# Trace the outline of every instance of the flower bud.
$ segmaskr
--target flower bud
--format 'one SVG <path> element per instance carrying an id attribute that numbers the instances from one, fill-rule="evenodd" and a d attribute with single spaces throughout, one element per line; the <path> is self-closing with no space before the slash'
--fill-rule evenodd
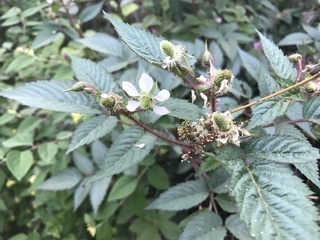
<path id="1" fill-rule="evenodd" d="M 87 87 L 86 86 L 83 90 L 88 94 L 91 94 L 92 93 L 92 89 Z"/>
<path id="2" fill-rule="evenodd" d="M 77 92 L 84 91 L 82 90 L 86 87 L 86 83 L 84 82 L 80 82 L 82 81 L 78 82 L 71 87 L 70 89 L 64 90 L 61 92 L 65 92 L 72 91 Z"/>
<path id="3" fill-rule="evenodd" d="M 214 79 L 214 85 L 220 87 L 223 80 L 227 80 L 228 82 L 229 83 L 230 83 L 233 77 L 233 76 L 230 70 L 225 69 L 223 70 L 218 70 Z"/>
<path id="4" fill-rule="evenodd" d="M 290 54 L 292 55 L 288 56 L 289 61 L 294 62 L 292 63 L 297 63 L 300 58 L 301 61 L 302 57 L 301 54 L 297 53 L 293 54 Z"/>
<path id="5" fill-rule="evenodd" d="M 152 106 L 153 102 L 152 98 L 151 98 L 147 96 L 142 96 L 144 97 L 141 97 L 139 101 L 141 108 L 145 110 L 150 108 Z"/>
<path id="6" fill-rule="evenodd" d="M 233 124 L 232 119 L 231 121 L 228 117 L 221 113 L 217 113 L 217 112 L 212 114 L 212 119 L 216 126 L 220 132 L 227 132 L 232 128 Z"/>
<path id="7" fill-rule="evenodd" d="M 213 59 L 212 55 L 208 50 L 207 42 L 205 42 L 205 49 L 204 53 L 202 57 L 202 65 L 205 66 L 209 67 L 210 65 L 210 63 Z"/>
<path id="8" fill-rule="evenodd" d="M 161 50 L 166 56 L 170 57 L 170 59 L 174 59 L 175 57 L 175 46 L 170 42 L 166 40 L 164 40 L 160 42 L 160 46 Z"/>
<path id="9" fill-rule="evenodd" d="M 317 93 L 318 88 L 317 84 L 314 82 L 308 82 L 304 87 L 305 92 L 311 94 L 315 93 L 316 91 Z"/>
<path id="10" fill-rule="evenodd" d="M 106 107 L 104 108 L 110 109 L 114 108 L 116 104 L 116 101 L 115 97 L 111 96 L 107 96 L 109 97 L 101 97 L 100 101 L 99 101 L 101 106 Z"/>

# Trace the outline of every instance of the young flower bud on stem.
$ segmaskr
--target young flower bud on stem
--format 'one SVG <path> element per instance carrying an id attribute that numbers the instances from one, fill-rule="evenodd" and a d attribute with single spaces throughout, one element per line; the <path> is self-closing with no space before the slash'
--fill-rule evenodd
<path id="1" fill-rule="evenodd" d="M 78 92 L 83 91 L 86 86 L 86 83 L 84 82 L 80 82 L 82 81 L 78 82 L 71 87 L 70 89 L 64 90 L 61 92 L 66 92 L 71 91 Z"/>

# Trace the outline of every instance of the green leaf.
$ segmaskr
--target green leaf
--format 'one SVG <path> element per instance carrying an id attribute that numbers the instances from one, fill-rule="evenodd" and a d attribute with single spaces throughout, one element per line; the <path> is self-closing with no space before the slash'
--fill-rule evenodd
<path id="1" fill-rule="evenodd" d="M 226 212 L 233 213 L 237 212 L 236 211 L 235 203 L 233 198 L 225 193 L 221 193 L 221 194 L 216 195 L 216 197 L 214 198 L 222 209 Z"/>
<path id="2" fill-rule="evenodd" d="M 160 42 L 164 39 L 157 37 L 153 36 L 151 33 L 119 21 L 110 15 L 105 12 L 105 15 L 115 28 L 119 35 L 122 39 L 129 47 L 133 51 L 139 56 L 144 59 L 150 63 L 154 64 L 161 65 L 164 58 L 162 53 L 160 49 Z"/>
<path id="3" fill-rule="evenodd" d="M 37 163 L 41 165 L 45 165 L 52 164 L 52 162 L 58 152 L 58 148 L 57 144 L 52 142 L 50 142 L 42 144 L 38 147 L 37 152 L 39 155 L 42 161 L 40 162 Z"/>
<path id="4" fill-rule="evenodd" d="M 46 3 L 42 3 L 42 4 L 37 5 L 39 6 L 34 6 L 25 10 L 22 12 L 22 16 L 25 17 L 25 18 L 33 15 L 40 11 L 42 9 L 48 6 L 50 4 Z"/>
<path id="5" fill-rule="evenodd" d="M 3 125 L 4 125 L 9 122 L 15 118 L 15 114 L 9 113 L 5 113 L 1 115 L 0 118 L 0 126 Z"/>
<path id="6" fill-rule="evenodd" d="M 244 67 L 254 79 L 258 79 L 259 74 L 259 70 L 262 68 L 258 59 L 254 57 L 246 52 L 239 48 L 238 49 L 238 53 L 242 62 L 242 64 Z"/>
<path id="7" fill-rule="evenodd" d="M 70 92 L 62 93 L 63 90 L 71 88 L 75 82 L 69 81 L 54 80 L 50 81 L 40 81 L 29 83 L 15 89 L 7 91 L 0 91 L 0 96 L 6 97 L 17 101 L 25 105 L 33 107 L 42 108 L 55 111 L 64 112 L 77 113 L 90 114 L 94 114 L 101 113 L 101 107 L 96 103 L 91 95 L 89 96 L 82 93 L 76 92 Z"/>
<path id="8" fill-rule="evenodd" d="M 95 214 L 97 214 L 100 205 L 104 199 L 107 192 L 107 190 L 111 182 L 112 177 L 106 177 L 102 179 L 91 184 L 90 195 L 90 201 Z"/>
<path id="9" fill-rule="evenodd" d="M 75 168 L 72 167 L 62 171 L 56 175 L 48 179 L 40 185 L 37 189 L 40 190 L 49 190 L 53 191 L 60 190 L 70 189 L 74 187 L 81 181 L 82 177 L 81 173 Z"/>
<path id="10" fill-rule="evenodd" d="M 188 209 L 197 205 L 204 201 L 208 196 L 208 190 L 206 186 L 203 182 L 198 180 L 188 181 L 184 183 L 181 183 L 175 186 L 170 188 L 165 192 L 161 194 L 159 198 L 149 205 L 146 209 L 150 209 L 167 210 L 172 211 L 179 210 Z"/>
<path id="11" fill-rule="evenodd" d="M 121 8 L 122 15 L 125 17 L 126 17 L 135 11 L 139 9 L 139 5 L 135 3 L 131 2 L 132 3 L 129 3 L 125 5 Z"/>
<path id="12" fill-rule="evenodd" d="M 222 225 L 222 221 L 220 217 L 220 216 L 213 212 L 204 211 L 191 218 L 191 219 L 187 224 L 183 232 L 179 238 L 179 240 L 195 240 L 193 239 L 202 240 L 210 240 L 208 239 L 223 240 L 226 236 L 226 230 Z"/>
<path id="13" fill-rule="evenodd" d="M 309 143 L 303 142 L 299 139 L 288 136 L 268 135 L 270 136 L 266 136 L 250 139 L 245 146 L 245 151 L 248 156 L 269 161 L 272 161 L 286 163 L 302 163 L 315 162 L 320 157 L 319 150 L 312 147 Z"/>
<path id="14" fill-rule="evenodd" d="M 36 49 L 47 45 L 53 42 L 59 38 L 63 36 L 61 32 L 58 32 L 55 26 L 52 27 L 48 26 L 50 27 L 41 30 L 34 39 L 31 46 L 31 49 L 35 50 Z M 61 29 L 61 26 L 60 27 Z"/>
<path id="15" fill-rule="evenodd" d="M 99 90 L 104 93 L 114 92 L 117 88 L 117 86 L 111 74 L 104 68 L 98 64 L 87 59 L 77 58 L 79 57 L 70 56 L 70 57 L 72 61 L 72 68 L 78 80 L 81 81 L 85 82 Z"/>
<path id="16" fill-rule="evenodd" d="M 146 133 L 140 128 L 135 127 L 131 127 L 122 132 L 114 141 L 105 158 L 105 159 L 100 168 L 90 179 L 89 177 L 87 184 L 96 180 L 122 172 L 127 169 L 141 162 L 150 151 L 153 147 L 157 138 L 153 135 Z"/>
<path id="17" fill-rule="evenodd" d="M 159 229 L 162 234 L 166 239 L 170 240 L 174 240 L 178 239 L 178 238 L 180 234 L 180 230 L 178 225 L 174 222 L 169 220 L 161 219 L 161 221 L 159 223 Z"/>
<path id="18" fill-rule="evenodd" d="M 107 34 L 103 33 L 96 33 L 95 35 L 81 39 L 77 39 L 76 41 L 81 43 L 85 46 L 90 48 L 101 53 L 103 53 L 114 56 L 121 57 L 123 56 L 122 46 L 119 41 L 119 40 Z"/>
<path id="19" fill-rule="evenodd" d="M 111 190 L 108 199 L 108 201 L 112 201 L 125 198 L 126 197 L 132 194 L 138 185 L 138 181 L 135 177 L 123 175 L 116 181 Z"/>
<path id="20" fill-rule="evenodd" d="M 257 126 L 272 123 L 278 117 L 283 116 L 288 109 L 289 109 L 293 102 L 292 100 L 282 99 L 275 99 L 274 97 L 274 99 L 258 103 L 258 104 L 253 107 L 253 116 L 250 121 L 247 128 L 251 129 Z"/>
<path id="21" fill-rule="evenodd" d="M 85 175 L 89 175 L 93 174 L 94 170 L 94 166 L 92 161 L 87 157 L 85 155 L 81 154 L 80 153 L 75 151 L 74 153 L 73 151 L 73 158 L 75 166 Z"/>
<path id="22" fill-rule="evenodd" d="M 303 104 L 302 113 L 303 117 L 315 123 L 320 124 L 320 98 L 319 96 L 315 96 L 311 98 Z"/>
<path id="23" fill-rule="evenodd" d="M 89 193 L 90 189 L 90 186 L 83 186 L 84 180 L 77 186 L 77 187 L 74 194 L 74 211 L 79 207 Z"/>
<path id="24" fill-rule="evenodd" d="M 28 150 L 20 152 L 21 151 L 10 151 L 7 155 L 7 165 L 10 171 L 16 178 L 19 181 L 24 177 L 31 167 L 33 162 L 33 156 L 31 151 Z"/>
<path id="25" fill-rule="evenodd" d="M 34 56 L 26 55 L 21 55 L 13 60 L 7 68 L 6 67 L 5 73 L 16 72 L 17 72 L 22 69 L 29 66 L 34 63 L 36 59 L 35 58 Z"/>
<path id="26" fill-rule="evenodd" d="M 239 216 L 236 214 L 228 216 L 225 222 L 225 226 L 237 239 L 242 240 L 254 240 L 247 228 L 244 221 L 240 220 Z"/>
<path id="27" fill-rule="evenodd" d="M 100 12 L 105 1 L 104 0 L 99 3 L 95 4 L 93 4 L 90 6 L 86 8 L 81 12 L 79 16 L 79 20 L 83 23 L 87 22 L 91 20 L 97 16 Z"/>
<path id="28" fill-rule="evenodd" d="M 117 122 L 117 118 L 113 116 L 106 117 L 103 115 L 98 115 L 100 116 L 95 116 L 88 119 L 81 123 L 75 131 L 72 138 L 71 143 L 66 153 L 67 154 L 68 154 L 79 147 L 93 142 L 98 139 L 104 136 L 108 133 L 112 131 L 112 129 L 116 126 Z"/>
<path id="29" fill-rule="evenodd" d="M 294 166 L 304 175 L 310 180 L 319 188 L 320 188 L 320 184 L 317 159 L 311 162 L 301 163 L 295 163 Z M 298 129 L 292 125 L 288 124 L 280 124 L 275 126 L 276 135 L 277 134 L 283 136 L 289 136 L 298 140 L 310 146 L 311 148 L 311 146 L 306 138 L 302 132 Z"/>
<path id="30" fill-rule="evenodd" d="M 228 184 L 232 195 L 235 198 L 240 218 L 244 220 L 252 236 L 256 239 L 320 239 L 319 228 L 315 221 L 319 219 L 318 213 L 316 208 L 308 197 L 312 193 L 302 181 L 292 173 L 291 169 L 287 166 L 267 161 L 255 160 L 253 165 L 247 165 L 240 159 L 241 168 L 236 167 Z"/>
<path id="31" fill-rule="evenodd" d="M 152 165 L 148 170 L 147 174 L 147 178 L 150 184 L 156 188 L 162 190 L 163 190 L 167 189 L 170 185 L 169 179 L 167 174 L 165 170 L 161 167 L 158 165 Z"/>
<path id="32" fill-rule="evenodd" d="M 169 115 L 180 119 L 193 121 L 199 119 L 201 115 L 203 115 L 202 111 L 197 105 L 190 103 L 185 100 L 173 98 L 171 98 L 167 100 L 162 102 L 157 103 L 157 106 L 164 106 L 170 111 Z"/>
<path id="33" fill-rule="evenodd" d="M 21 13 L 21 9 L 17 7 L 12 7 L 7 11 L 6 12 L 6 13 L 1 16 L 0 19 L 4 19 L 14 17 L 12 16 L 16 16 Z"/>
<path id="34" fill-rule="evenodd" d="M 297 77 L 297 72 L 296 68 L 294 68 L 292 64 L 279 48 L 271 41 L 269 40 L 258 31 L 257 32 L 261 40 L 262 45 L 264 52 L 266 56 L 269 61 L 272 68 L 279 77 L 285 79 L 289 79 L 293 81 L 295 81 Z"/>
<path id="35" fill-rule="evenodd" d="M 14 136 L 2 142 L 2 145 L 7 148 L 11 148 L 25 146 L 32 146 L 33 144 L 33 134 L 31 133 L 26 132 L 24 133 L 18 133 Z"/>
<path id="36" fill-rule="evenodd" d="M 260 71 L 257 79 L 258 83 L 258 87 L 260 92 L 260 97 L 265 97 L 275 92 L 276 90 L 276 83 L 275 81 L 267 71 L 262 67 L 261 66 Z"/>
<path id="37" fill-rule="evenodd" d="M 281 40 L 278 44 L 278 46 L 282 46 L 299 45 L 306 45 L 313 42 L 313 40 L 308 34 L 300 32 L 295 32 L 297 33 L 291 33 L 287 35 L 282 39 Z"/>

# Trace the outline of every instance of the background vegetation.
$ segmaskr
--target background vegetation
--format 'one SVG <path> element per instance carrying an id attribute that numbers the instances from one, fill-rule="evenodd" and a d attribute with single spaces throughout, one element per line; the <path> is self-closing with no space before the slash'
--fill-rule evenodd
<path id="1" fill-rule="evenodd" d="M 143 68 L 148 70 L 174 96 L 190 100 L 190 91 L 172 74 L 149 66 L 122 43 L 111 24 L 102 13 L 101 10 L 132 25 L 148 30 L 154 34 L 185 45 L 196 59 L 201 60 L 206 40 L 209 50 L 213 55 L 216 68 L 229 68 L 235 77 L 233 90 L 219 101 L 219 110 L 224 111 L 232 109 L 256 99 L 259 95 L 257 79 L 258 73 L 254 66 L 257 60 L 266 62 L 256 29 L 279 46 L 288 55 L 299 52 L 304 60 L 303 65 L 319 62 L 320 41 L 319 20 L 319 3 L 315 1 L 277 1 L 193 0 L 93 1 L 89 0 L 37 1 L 4 0 L 0 2 L 0 90 L 8 90 L 36 80 L 44 79 L 71 80 L 75 78 L 69 56 L 91 59 L 107 69 L 119 81 L 138 78 Z M 82 187 L 84 180 L 95 172 L 112 142 L 121 133 L 119 128 L 87 146 L 83 146 L 66 155 L 74 131 L 79 124 L 89 117 L 85 115 L 64 113 L 23 106 L 15 101 L 0 97 L 0 189 L 0 239 L 24 240 L 49 239 L 142 239 L 178 239 L 193 212 L 207 207 L 208 203 L 181 212 L 148 210 L 144 209 L 164 191 L 177 184 L 194 177 L 193 164 L 181 161 L 180 150 L 160 143 L 138 166 L 86 188 Z M 244 227 L 240 229 L 236 218 L 229 218 L 228 224 L 224 221 L 236 212 L 234 201 L 227 193 L 226 181 L 230 175 L 222 168 L 217 168 L 209 174 L 209 185 L 213 192 L 214 207 L 227 227 L 226 239 L 251 239 Z M 303 122 L 299 126 L 314 148 L 319 148 L 320 127 L 315 122 L 310 129 Z M 156 124 L 174 134 L 181 121 L 162 120 Z M 306 180 L 297 170 L 296 174 L 303 178 L 312 190 L 314 203 L 318 206 L 319 188 Z M 252 113 L 240 110 L 235 116 L 244 121 Z M 162 77 L 172 81 L 161 82 Z M 286 117 L 294 116 L 294 111 Z"/>

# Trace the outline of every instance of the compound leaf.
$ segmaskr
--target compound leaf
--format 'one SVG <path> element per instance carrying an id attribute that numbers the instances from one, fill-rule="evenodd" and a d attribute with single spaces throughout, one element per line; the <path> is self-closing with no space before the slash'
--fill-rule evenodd
<path id="1" fill-rule="evenodd" d="M 76 92 L 68 92 L 62 93 L 63 90 L 69 89 L 76 83 L 72 81 L 53 80 L 49 81 L 44 80 L 28 83 L 15 89 L 7 91 L 1 91 L 0 96 L 8 98 L 13 99 L 23 104 L 28 106 L 46 109 L 61 112 L 79 113 L 88 114 L 94 114 L 101 113 L 101 107 L 96 103 L 91 95 L 86 95 L 82 93 Z"/>
<path id="2" fill-rule="evenodd" d="M 78 58 L 79 57 L 70 56 L 70 57 L 72 61 L 72 68 L 75 74 L 76 78 L 80 81 L 81 81 L 85 82 L 99 90 L 104 93 L 114 92 L 117 88 L 117 86 L 113 79 L 112 75 L 103 67 L 96 63 L 90 60 L 86 59 Z"/>
<path id="3" fill-rule="evenodd" d="M 289 79 L 293 81 L 295 81 L 297 77 L 297 71 L 293 66 L 292 64 L 279 48 L 271 41 L 268 39 L 258 31 L 257 32 L 261 40 L 262 45 L 264 52 L 266 56 L 269 61 L 272 68 L 279 77 L 285 79 Z"/>
<path id="4" fill-rule="evenodd" d="M 79 147 L 92 142 L 102 137 L 108 133 L 116 126 L 117 122 L 117 118 L 113 116 L 110 116 L 106 118 L 104 115 L 98 115 L 100 116 L 95 116 L 88 119 L 81 123 L 77 129 L 75 131 L 73 135 L 71 143 L 66 153 L 67 154 Z"/>
<path id="5" fill-rule="evenodd" d="M 119 173 L 135 165 L 143 160 L 153 147 L 155 143 L 157 138 L 149 133 L 145 133 L 141 128 L 131 127 L 122 132 L 116 139 L 113 143 L 106 156 L 98 171 L 90 178 L 86 184 L 93 182 L 99 179 Z"/>
<path id="6" fill-rule="evenodd" d="M 161 194 L 159 198 L 149 205 L 146 209 L 150 209 L 167 210 L 173 211 L 178 210 L 188 209 L 199 204 L 205 200 L 208 196 L 208 190 L 206 186 L 203 182 L 198 180 L 188 181 L 184 183 L 181 183 L 175 186 L 168 189 L 168 190 Z"/>
<path id="7" fill-rule="evenodd" d="M 195 240 L 193 239 L 202 240 L 207 240 L 211 239 L 222 240 L 225 238 L 226 234 L 226 230 L 222 225 L 222 220 L 219 215 L 213 212 L 212 212 L 204 211 L 206 212 L 201 212 L 195 216 L 191 218 L 191 219 L 187 224 L 179 239 L 180 240 Z"/>

